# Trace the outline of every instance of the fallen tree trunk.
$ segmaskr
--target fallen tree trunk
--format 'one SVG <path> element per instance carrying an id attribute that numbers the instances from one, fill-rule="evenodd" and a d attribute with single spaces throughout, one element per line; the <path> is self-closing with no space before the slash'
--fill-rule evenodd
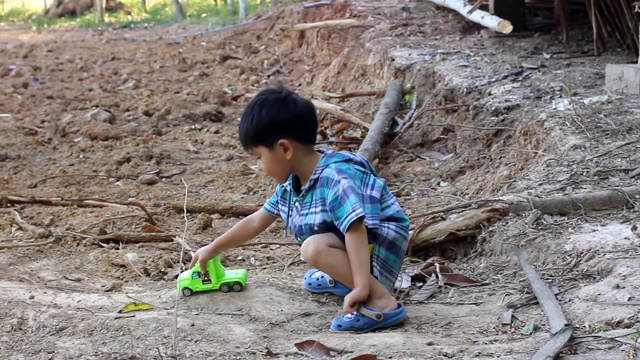
<path id="1" fill-rule="evenodd" d="M 640 197 L 640 186 L 633 186 L 624 188 L 604 190 L 595 192 L 583 193 L 578 194 L 544 198 L 540 198 L 518 197 L 509 205 L 509 213 L 519 213 L 536 209 L 544 214 L 553 215 L 567 215 L 580 211 L 596 211 L 612 209 L 622 207 L 631 202 L 633 198 Z"/>
<path id="2" fill-rule="evenodd" d="M 202 213 L 226 215 L 237 216 L 248 216 L 261 209 L 262 205 L 247 205 L 225 204 L 208 204 L 187 204 L 187 212 L 192 213 Z M 184 204 L 181 202 L 175 202 L 168 204 L 172 209 L 180 212 L 184 211 Z"/>
<path id="3" fill-rule="evenodd" d="M 469 230 L 481 228 L 485 224 L 505 216 L 507 212 L 507 205 L 499 204 L 488 207 L 469 210 L 451 215 L 440 222 L 436 219 L 429 221 L 425 221 L 414 230 L 410 243 L 410 254 L 413 250 L 437 244 L 444 241 L 449 240 L 449 234 L 455 235 Z"/>
<path id="4" fill-rule="evenodd" d="M 365 138 L 357 153 L 372 162 L 377 158 L 378 152 L 390 127 L 393 118 L 402 100 L 403 88 L 402 82 L 393 79 L 389 84 L 379 109 Z"/>
<path id="5" fill-rule="evenodd" d="M 411 238 L 410 249 L 415 252 L 436 244 L 469 235 L 469 231 L 474 229 L 479 230 L 488 222 L 497 220 L 509 214 L 517 214 L 537 210 L 542 214 L 553 215 L 568 215 L 578 212 L 609 210 L 623 207 L 629 204 L 637 209 L 639 206 L 633 201 L 640 196 L 640 185 L 617 189 L 612 189 L 593 192 L 544 198 L 522 197 L 482 200 L 477 200 L 433 210 L 420 216 L 424 219 L 422 224 L 416 227 Z M 433 215 L 442 214 L 439 218 Z M 446 217 L 445 213 L 453 213 Z"/>
<path id="6" fill-rule="evenodd" d="M 347 113 L 339 106 L 331 103 L 316 99 L 312 99 L 311 101 L 317 110 L 323 111 L 330 114 L 334 115 L 340 119 L 350 123 L 361 127 L 366 129 L 370 129 L 371 125 L 359 118 L 351 114 Z"/>
<path id="7" fill-rule="evenodd" d="M 512 32 L 513 28 L 512 24 L 508 21 L 481 10 L 474 10 L 473 6 L 462 0 L 430 0 L 434 3 L 456 11 L 469 20 L 493 30 L 501 33 L 508 34 Z"/>

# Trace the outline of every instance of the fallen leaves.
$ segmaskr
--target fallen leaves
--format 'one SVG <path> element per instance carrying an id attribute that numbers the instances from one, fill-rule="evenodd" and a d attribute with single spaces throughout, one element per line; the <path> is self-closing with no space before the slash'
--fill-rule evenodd
<path id="1" fill-rule="evenodd" d="M 294 344 L 295 350 L 292 352 L 276 352 L 267 347 L 266 348 L 265 356 L 271 358 L 280 357 L 292 354 L 303 354 L 312 358 L 317 358 L 334 357 L 341 354 L 350 353 L 352 352 L 350 351 L 342 349 L 337 349 L 326 345 L 316 340 L 308 339 Z M 377 355 L 366 353 L 351 358 L 348 360 L 377 360 Z"/>
<path id="2" fill-rule="evenodd" d="M 414 302 L 424 301 L 429 298 L 437 291 L 438 287 L 438 277 L 436 274 L 432 274 L 428 280 L 423 286 L 419 288 L 417 292 L 411 296 L 408 300 Z"/>
<path id="3" fill-rule="evenodd" d="M 318 341 L 314 340 L 306 340 L 301 342 L 295 343 L 294 346 L 300 351 L 304 353 L 313 357 L 323 357 L 328 356 L 330 357 L 334 356 L 332 352 L 340 353 L 340 350 L 333 348 L 328 347 Z"/>
<path id="4" fill-rule="evenodd" d="M 405 266 L 404 270 L 400 273 L 396 282 L 396 289 L 401 292 L 405 292 L 411 289 L 412 286 L 418 290 L 407 299 L 413 302 L 425 301 L 436 293 L 440 287 L 445 285 L 466 286 L 473 286 L 481 283 L 481 281 L 459 273 L 455 273 L 449 265 L 447 260 L 439 256 L 435 256 L 416 264 Z"/>
<path id="5" fill-rule="evenodd" d="M 154 308 L 154 306 L 150 304 L 142 302 L 138 302 L 134 301 L 129 303 L 119 310 L 118 313 L 125 313 L 135 311 L 145 310 L 149 310 Z"/>

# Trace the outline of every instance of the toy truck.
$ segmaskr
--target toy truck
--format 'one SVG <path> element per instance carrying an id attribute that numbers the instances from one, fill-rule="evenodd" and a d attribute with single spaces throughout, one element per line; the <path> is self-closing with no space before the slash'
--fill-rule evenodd
<path id="1" fill-rule="evenodd" d="M 177 282 L 178 291 L 185 296 L 189 296 L 196 292 L 214 290 L 219 290 L 226 293 L 232 290 L 236 292 L 242 291 L 247 282 L 248 272 L 246 269 L 225 270 L 221 263 L 218 255 L 206 261 L 206 273 L 202 272 L 199 260 L 191 269 L 182 272 L 178 277 Z"/>

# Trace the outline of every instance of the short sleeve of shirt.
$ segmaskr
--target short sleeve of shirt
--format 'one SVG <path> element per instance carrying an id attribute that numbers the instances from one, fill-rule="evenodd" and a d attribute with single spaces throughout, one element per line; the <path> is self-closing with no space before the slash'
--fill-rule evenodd
<path id="1" fill-rule="evenodd" d="M 272 196 L 266 201 L 262 208 L 266 212 L 271 215 L 277 217 L 282 217 L 280 212 L 280 208 L 279 204 L 283 196 L 285 189 L 283 185 L 278 185 Z"/>
<path id="2" fill-rule="evenodd" d="M 328 211 L 332 221 L 341 232 L 345 234 L 352 223 L 356 220 L 363 218 L 364 222 L 367 227 L 376 228 L 379 224 L 379 201 L 380 189 L 379 184 L 371 183 L 369 176 L 351 168 L 344 168 L 341 166 L 334 168 L 326 184 Z"/>

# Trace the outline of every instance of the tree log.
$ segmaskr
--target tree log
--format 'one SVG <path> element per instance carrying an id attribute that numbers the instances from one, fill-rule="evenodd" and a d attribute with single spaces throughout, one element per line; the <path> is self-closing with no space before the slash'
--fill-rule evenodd
<path id="1" fill-rule="evenodd" d="M 361 127 L 366 129 L 370 129 L 371 125 L 359 118 L 351 114 L 347 113 L 339 106 L 335 104 L 316 99 L 312 99 L 311 101 L 317 110 L 323 111 L 327 113 L 331 114 L 345 121 L 350 123 Z"/>
<path id="2" fill-rule="evenodd" d="M 536 210 L 543 214 L 552 215 L 569 215 L 577 212 L 598 211 L 620 208 L 629 204 L 637 209 L 638 205 L 633 200 L 640 197 L 640 185 L 617 189 L 612 189 L 593 192 L 544 198 L 520 197 L 472 201 L 432 211 L 418 216 L 431 221 L 424 220 L 422 225 L 418 226 L 412 234 L 410 247 L 413 251 L 422 250 L 426 247 L 456 238 L 455 234 L 467 230 L 478 229 L 481 224 L 501 218 L 509 214 L 516 214 Z M 432 215 L 461 210 L 462 212 L 451 214 L 443 220 L 437 219 Z M 478 204 L 481 208 L 475 208 Z"/>
<path id="3" fill-rule="evenodd" d="M 430 0 L 434 3 L 456 11 L 469 20 L 493 30 L 501 33 L 508 34 L 513 31 L 513 27 L 510 22 L 481 10 L 473 10 L 473 6 L 462 0 Z"/>
<path id="4" fill-rule="evenodd" d="M 339 28 L 359 26 L 363 25 L 363 22 L 357 19 L 339 19 L 337 20 L 330 20 L 312 23 L 307 23 L 297 24 L 293 26 L 293 30 L 299 31 L 306 30 L 322 28 Z"/>
<path id="5" fill-rule="evenodd" d="M 402 100 L 403 88 L 402 82 L 393 79 L 389 84 L 379 109 L 365 138 L 357 153 L 372 162 L 377 158 L 378 152 L 389 129 L 393 118 Z"/>
<path id="6" fill-rule="evenodd" d="M 412 250 L 432 245 L 448 240 L 447 236 L 453 233 L 463 232 L 467 230 L 479 228 L 480 226 L 496 219 L 502 218 L 506 215 L 507 205 L 499 204 L 488 207 L 469 210 L 451 215 L 442 221 L 434 221 L 429 224 L 418 226 L 414 231 L 410 242 L 410 246 Z"/>
<path id="7" fill-rule="evenodd" d="M 226 215 L 241 216 L 248 216 L 261 209 L 262 205 L 247 205 L 225 204 L 192 204 L 187 204 L 187 212 L 192 213 L 202 213 Z M 168 205 L 176 211 L 182 212 L 184 209 L 184 204 L 181 202 L 174 202 Z"/>
<path id="8" fill-rule="evenodd" d="M 624 188 L 604 190 L 600 191 L 544 198 L 540 198 L 518 197 L 509 207 L 509 213 L 519 213 L 529 211 L 536 209 L 544 214 L 551 215 L 568 215 L 580 211 L 596 211 L 613 209 L 622 207 L 631 202 L 635 198 L 640 197 L 640 186 L 633 186 Z"/>

